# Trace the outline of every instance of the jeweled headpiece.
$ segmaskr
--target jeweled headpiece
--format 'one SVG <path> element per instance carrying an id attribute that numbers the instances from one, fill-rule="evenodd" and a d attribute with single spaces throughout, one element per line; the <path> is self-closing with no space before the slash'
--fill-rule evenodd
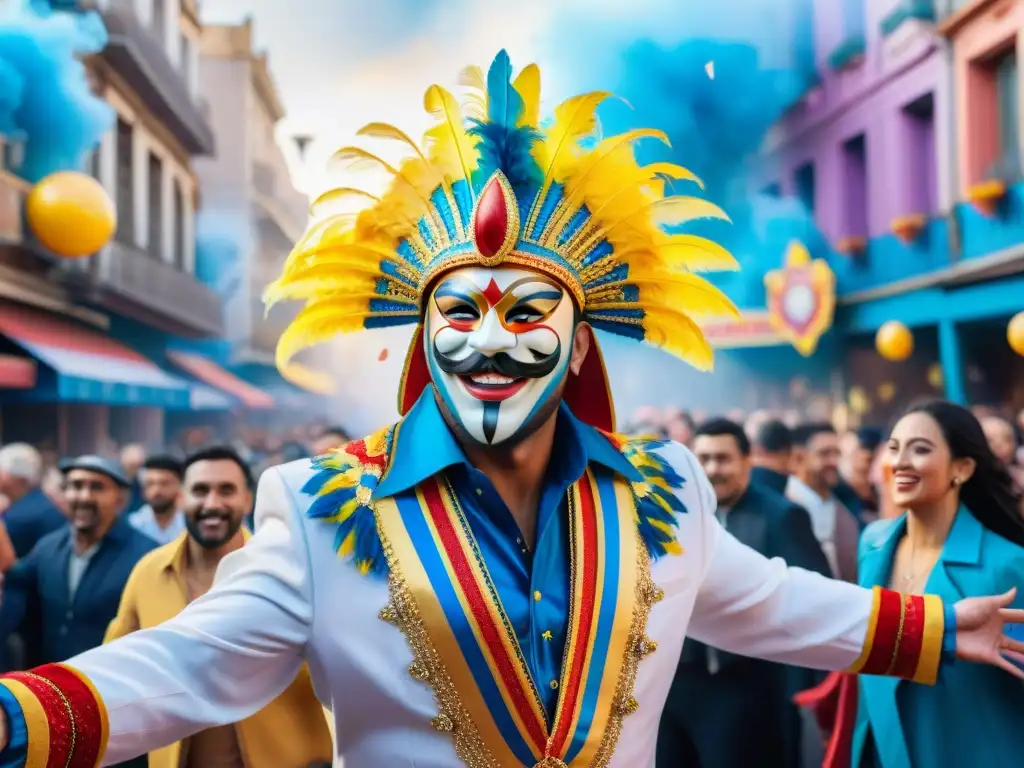
<path id="1" fill-rule="evenodd" d="M 422 322 L 423 303 L 434 280 L 456 267 L 514 265 L 535 270 L 556 279 L 573 295 L 584 320 L 597 329 L 658 346 L 703 370 L 712 367 L 712 350 L 693 317 L 735 315 L 735 307 L 722 292 L 694 273 L 737 269 L 735 259 L 719 244 L 691 234 L 668 234 L 663 227 L 703 218 L 728 219 L 720 208 L 701 198 L 665 195 L 666 184 L 676 179 L 701 184 L 686 168 L 662 161 L 640 166 L 634 157 L 633 143 L 648 137 L 668 144 L 668 137 L 659 130 L 639 129 L 601 138 L 595 110 L 611 94 L 597 91 L 570 98 L 555 108 L 553 121 L 540 123 L 540 74 L 536 65 L 527 66 L 515 79 L 507 52 L 499 52 L 486 75 L 477 66 L 463 70 L 461 81 L 470 94 L 462 105 L 447 89 L 434 85 L 425 92 L 425 108 L 438 122 L 425 135 L 422 147 L 397 127 L 382 123 L 368 123 L 358 135 L 402 142 L 411 155 L 397 167 L 361 148 L 343 147 L 334 159 L 357 167 L 378 166 L 394 178 L 381 198 L 348 186 L 324 193 L 312 207 L 359 198 L 367 203 L 359 213 L 335 214 L 313 224 L 291 253 L 280 278 L 267 289 L 266 302 L 305 299 L 305 305 L 281 337 L 276 355 L 283 371 L 298 351 L 345 332 Z M 612 429 L 614 418 L 600 353 L 589 356 L 578 381 L 568 381 L 565 398 L 579 417 L 603 429 Z M 404 414 L 429 382 L 420 329 L 414 334 L 400 392 L 400 410 Z"/>

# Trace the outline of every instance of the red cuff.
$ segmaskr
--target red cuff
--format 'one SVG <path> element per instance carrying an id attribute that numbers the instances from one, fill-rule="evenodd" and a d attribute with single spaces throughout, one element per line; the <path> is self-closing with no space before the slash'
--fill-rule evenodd
<path id="1" fill-rule="evenodd" d="M 944 625 L 944 607 L 940 598 L 933 596 L 906 595 L 890 590 L 875 586 L 873 604 L 864 646 L 861 655 L 848 671 L 855 673 L 894 676 L 922 683 L 932 684 L 936 681 L 941 656 Z"/>
<path id="2" fill-rule="evenodd" d="M 28 746 L 26 768 L 45 768 L 56 765 L 71 768 L 94 768 L 99 765 L 105 751 L 109 730 L 106 710 L 96 690 L 84 675 L 64 665 L 50 664 L 25 672 L 18 672 L 0 676 L 0 684 L 7 688 L 21 706 L 26 720 Z"/>

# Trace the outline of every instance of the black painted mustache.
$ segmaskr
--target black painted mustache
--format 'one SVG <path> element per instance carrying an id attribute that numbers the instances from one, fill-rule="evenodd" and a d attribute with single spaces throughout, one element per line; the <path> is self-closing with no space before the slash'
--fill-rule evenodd
<path id="1" fill-rule="evenodd" d="M 435 348 L 434 352 L 436 361 L 441 370 L 450 375 L 462 375 L 495 374 L 513 378 L 542 378 L 553 372 L 560 358 L 561 346 L 559 341 L 555 349 L 550 355 L 544 356 L 534 362 L 521 362 L 502 352 L 489 357 L 477 351 L 464 359 L 455 359 L 445 355 Z"/>

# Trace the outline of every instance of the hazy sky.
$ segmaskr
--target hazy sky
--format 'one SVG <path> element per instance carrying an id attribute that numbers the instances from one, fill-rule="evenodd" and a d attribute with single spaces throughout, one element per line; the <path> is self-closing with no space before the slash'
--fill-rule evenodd
<path id="1" fill-rule="evenodd" d="M 615 89 L 614 65 L 622 50 L 640 37 L 671 45 L 699 33 L 727 39 L 768 34 L 779 5 L 793 0 L 553 0 L 200 0 L 206 22 L 239 23 L 246 15 L 254 16 L 257 44 L 268 51 L 271 69 L 289 115 L 280 127 L 280 141 L 292 158 L 296 156 L 289 137 L 300 133 L 315 137 L 302 167 L 295 167 L 296 184 L 315 194 L 323 189 L 325 161 L 334 150 L 354 141 L 357 128 L 371 121 L 390 121 L 415 136 L 429 126 L 421 105 L 423 92 L 432 82 L 454 87 L 459 71 L 470 62 L 486 67 L 499 49 L 507 48 L 517 69 L 535 60 L 543 70 L 543 100 L 546 110 L 582 87 Z M 342 421 L 356 432 L 376 428 L 394 417 L 395 393 L 410 331 L 396 329 L 358 334 L 323 348 L 322 364 L 335 370 L 345 405 Z M 602 342 L 613 369 L 611 376 L 621 414 L 628 416 L 636 406 L 646 402 L 686 404 L 685 364 L 637 344 L 611 340 Z M 714 377 L 700 377 L 699 386 L 719 391 L 737 381 L 721 368 Z M 600 31 L 600 44 L 580 37 L 582 28 Z"/>

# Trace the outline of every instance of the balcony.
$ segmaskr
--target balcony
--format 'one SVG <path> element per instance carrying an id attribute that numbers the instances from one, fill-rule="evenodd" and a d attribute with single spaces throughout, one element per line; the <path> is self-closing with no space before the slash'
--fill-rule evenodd
<path id="1" fill-rule="evenodd" d="M 154 258 L 141 249 L 115 241 L 93 260 L 91 279 L 91 298 L 105 306 L 133 316 L 170 332 L 193 337 L 221 335 L 224 330 L 220 299 L 215 291 L 199 282 L 196 278 Z"/>
<path id="2" fill-rule="evenodd" d="M 191 155 L 211 155 L 214 150 L 214 137 L 210 126 L 199 105 L 193 100 L 183 76 L 172 64 L 161 44 L 139 21 L 135 14 L 132 0 L 109 0 L 101 14 L 108 30 L 108 43 L 100 55 L 119 76 L 123 78 L 138 95 L 152 115 L 168 128 Z"/>
<path id="3" fill-rule="evenodd" d="M 260 161 L 255 161 L 252 170 L 252 181 L 253 197 L 260 217 L 272 223 L 280 233 L 281 238 L 286 244 L 286 250 L 301 238 L 306 224 L 307 216 L 304 200 L 291 188 L 290 183 L 282 184 L 275 169 L 267 163 Z"/>

